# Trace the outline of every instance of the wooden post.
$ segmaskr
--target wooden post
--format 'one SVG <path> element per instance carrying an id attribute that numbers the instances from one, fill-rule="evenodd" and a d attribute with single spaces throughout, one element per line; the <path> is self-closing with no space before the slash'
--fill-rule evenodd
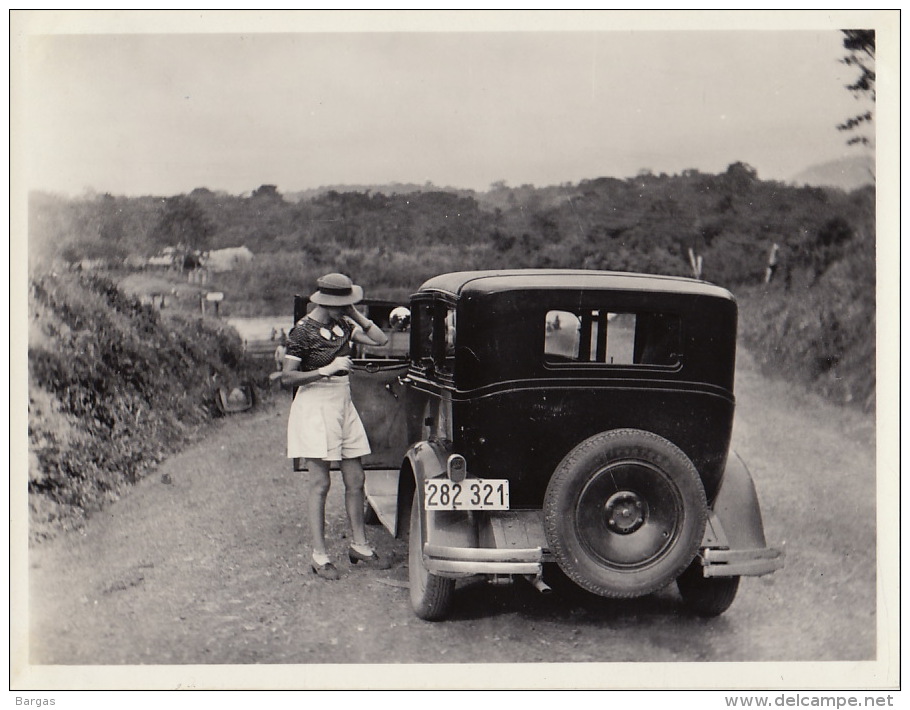
<path id="1" fill-rule="evenodd" d="M 778 256 L 779 246 L 777 243 L 773 243 L 769 255 L 764 280 L 765 284 L 769 284 L 773 278 L 773 277 L 778 265 Z"/>
<path id="2" fill-rule="evenodd" d="M 702 256 L 697 256 L 691 246 L 688 250 L 690 265 L 693 271 L 694 278 L 701 280 L 703 261 Z"/>

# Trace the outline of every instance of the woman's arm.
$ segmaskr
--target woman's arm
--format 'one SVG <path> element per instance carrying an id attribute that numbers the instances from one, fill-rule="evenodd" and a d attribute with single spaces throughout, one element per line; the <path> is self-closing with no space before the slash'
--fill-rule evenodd
<path id="1" fill-rule="evenodd" d="M 359 343 L 371 345 L 382 346 L 388 344 L 388 337 L 380 328 L 352 306 L 351 305 L 345 315 L 351 320 L 361 327 L 362 333 L 355 333 L 352 339 Z"/>
<path id="2" fill-rule="evenodd" d="M 330 364 L 316 370 L 302 371 L 298 369 L 301 361 L 297 358 L 285 356 L 281 378 L 281 385 L 286 388 L 292 388 L 310 383 L 340 372 L 345 372 L 351 370 L 351 360 L 347 357 L 338 357 Z"/>

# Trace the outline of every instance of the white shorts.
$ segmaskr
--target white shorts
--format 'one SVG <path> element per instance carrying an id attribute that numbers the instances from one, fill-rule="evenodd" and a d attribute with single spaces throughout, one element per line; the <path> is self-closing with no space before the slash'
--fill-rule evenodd
<path id="1" fill-rule="evenodd" d="M 288 422 L 288 458 L 305 458 L 337 461 L 369 455 L 371 450 L 365 429 L 351 399 L 349 377 L 333 377 L 314 382 L 300 387 L 291 406 Z"/>

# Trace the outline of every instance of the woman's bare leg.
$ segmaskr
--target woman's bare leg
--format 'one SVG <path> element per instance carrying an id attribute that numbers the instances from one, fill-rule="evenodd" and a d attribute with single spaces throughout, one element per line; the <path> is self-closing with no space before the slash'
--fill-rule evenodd
<path id="1" fill-rule="evenodd" d="M 325 508 L 327 495 L 331 484 L 329 463 L 318 459 L 307 459 L 307 464 L 309 480 L 307 505 L 308 523 L 314 552 L 321 555 L 326 555 L 325 532 Z"/>
<path id="2" fill-rule="evenodd" d="M 354 544 L 368 546 L 364 521 L 364 486 L 365 476 L 360 457 L 351 459 L 342 459 L 341 468 L 345 489 L 345 506 L 352 531 Z"/>

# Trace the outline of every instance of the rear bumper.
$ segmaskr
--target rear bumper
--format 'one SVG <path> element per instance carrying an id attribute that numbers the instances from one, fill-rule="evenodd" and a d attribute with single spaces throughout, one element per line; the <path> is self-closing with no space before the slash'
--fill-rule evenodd
<path id="1" fill-rule="evenodd" d="M 431 572 L 440 576 L 461 577 L 479 574 L 498 575 L 541 575 L 543 562 L 548 555 L 541 510 L 511 510 L 480 513 L 433 513 L 428 518 L 428 533 L 423 552 L 425 566 Z"/>
<path id="2" fill-rule="evenodd" d="M 703 548 L 699 554 L 705 577 L 759 576 L 771 573 L 784 566 L 784 551 L 771 548 L 749 549 L 727 549 Z"/>
<path id="3" fill-rule="evenodd" d="M 521 549 L 475 548 L 442 546 L 425 543 L 423 552 L 425 565 L 430 572 L 443 576 L 455 576 L 479 574 L 514 575 L 539 575 L 542 571 L 543 551 L 540 547 Z"/>
<path id="4" fill-rule="evenodd" d="M 491 512 L 476 516 L 464 513 L 434 514 L 423 551 L 424 564 L 427 570 L 440 576 L 459 577 L 482 574 L 497 575 L 541 575 L 544 562 L 556 561 L 547 545 L 541 510 L 514 510 Z M 764 539 L 751 541 L 754 547 L 732 545 L 723 534 L 717 521 L 713 518 L 696 559 L 703 567 L 705 577 L 759 576 L 771 573 L 784 567 L 784 550 L 757 546 L 763 544 Z"/>
<path id="5" fill-rule="evenodd" d="M 424 564 L 429 571 L 442 576 L 452 575 L 456 576 L 480 574 L 513 575 L 541 575 L 544 552 L 541 548 L 519 549 L 471 548 L 452 547 L 424 544 Z M 749 550 L 724 550 L 709 548 L 702 550 L 699 554 L 705 577 L 762 576 L 784 567 L 784 551 L 768 548 Z"/>
<path id="6" fill-rule="evenodd" d="M 708 520 L 703 541 L 696 560 L 702 563 L 704 577 L 724 577 L 759 576 L 771 573 L 784 566 L 785 553 L 783 549 L 771 548 L 767 546 L 760 518 L 753 519 L 750 525 L 743 524 L 731 525 L 729 532 L 725 530 L 717 513 L 713 510 L 709 510 Z M 747 508 L 757 515 L 757 510 Z"/>

